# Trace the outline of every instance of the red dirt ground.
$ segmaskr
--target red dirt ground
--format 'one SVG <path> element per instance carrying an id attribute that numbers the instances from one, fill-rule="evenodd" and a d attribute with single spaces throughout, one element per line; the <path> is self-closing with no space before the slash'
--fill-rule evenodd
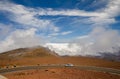
<path id="1" fill-rule="evenodd" d="M 7 53 L 0 54 L 0 66 L 1 68 L 4 67 L 6 68 L 8 65 L 11 69 L 11 67 L 16 66 L 34 65 L 41 64 L 39 65 L 52 64 L 62 64 L 71 63 L 75 65 L 80 65 L 93 66 L 102 67 L 113 68 L 120 69 L 120 62 L 110 61 L 105 60 L 101 59 L 86 57 L 77 56 L 69 57 L 62 57 L 55 54 L 55 53 L 45 49 L 46 48 L 36 48 L 32 49 L 18 49 L 11 51 L 5 52 Z M 49 68 L 47 69 L 33 70 L 29 70 L 17 72 L 13 73 L 5 74 L 6 77 L 8 77 L 8 79 L 120 79 L 120 76 L 107 73 L 98 72 L 82 70 L 66 68 Z M 23 53 L 20 55 L 17 54 L 21 52 Z"/>
<path id="2" fill-rule="evenodd" d="M 96 72 L 92 71 L 82 70 L 70 68 L 49 68 L 47 69 L 43 69 L 29 70 L 21 71 L 7 74 L 3 75 L 5 76 L 9 79 L 120 79 L 120 75 L 115 75 L 107 73 L 100 72 Z"/>

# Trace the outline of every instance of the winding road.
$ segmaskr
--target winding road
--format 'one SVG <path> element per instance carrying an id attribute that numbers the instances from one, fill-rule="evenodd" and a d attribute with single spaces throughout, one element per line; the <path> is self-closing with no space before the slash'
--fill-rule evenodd
<path id="1" fill-rule="evenodd" d="M 52 64 L 50 65 L 36 65 L 24 66 L 20 66 L 12 68 L 9 68 L 5 69 L 7 68 L 1 69 L 0 68 L 0 72 L 1 76 L 3 74 L 19 71 L 24 70 L 36 69 L 49 68 L 58 68 L 62 67 L 63 69 L 63 67 L 72 68 L 77 68 L 83 70 L 88 70 L 92 71 L 101 72 L 113 74 L 120 75 L 120 70 L 118 69 L 107 68 L 101 67 L 89 66 L 85 66 L 75 65 L 71 66 L 67 65 L 69 66 L 64 65 L 60 65 L 54 64 L 55 65 Z"/>

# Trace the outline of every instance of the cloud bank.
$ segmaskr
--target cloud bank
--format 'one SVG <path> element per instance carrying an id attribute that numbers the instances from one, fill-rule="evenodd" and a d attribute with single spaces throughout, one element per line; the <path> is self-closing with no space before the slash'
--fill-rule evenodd
<path id="1" fill-rule="evenodd" d="M 86 19 L 87 23 L 91 23 L 93 28 L 93 29 L 89 34 L 85 36 L 81 36 L 73 40 L 72 41 L 65 44 L 61 43 L 61 44 L 52 43 L 54 44 L 48 43 L 50 44 L 46 44 L 46 47 L 51 48 L 49 49 L 56 51 L 54 52 L 58 52 L 59 55 L 71 55 L 71 56 L 75 55 L 90 56 L 88 55 L 93 56 L 100 56 L 102 52 L 103 53 L 115 54 L 117 55 L 120 50 L 120 35 L 119 31 L 115 30 L 109 28 L 109 25 L 114 23 L 116 22 L 115 17 L 119 15 L 120 13 L 120 9 L 119 11 L 120 5 L 120 0 L 109 0 L 109 2 L 106 6 L 106 7 L 102 9 L 97 11 L 98 12 L 101 14 L 97 16 L 90 16 L 90 17 Z M 104 15 L 101 15 L 102 14 Z"/>
<path id="2" fill-rule="evenodd" d="M 12 34 L 8 36 L 5 40 L 0 42 L 0 47 L 2 47 L 2 50 L 1 48 L 0 52 L 8 51 L 14 49 L 20 48 L 31 47 L 40 45 L 44 44 L 44 43 L 43 39 L 35 34 L 36 29 L 32 28 L 31 29 L 25 30 L 17 30 L 13 32 L 12 33 Z"/>
<path id="3" fill-rule="evenodd" d="M 96 27 L 90 34 L 86 36 L 82 36 L 81 38 L 81 36 L 75 39 L 70 42 L 66 43 L 49 43 L 44 46 L 47 47 L 52 50 L 58 53 L 58 54 L 64 56 L 62 55 L 67 55 L 74 56 L 72 55 L 76 56 L 78 55 L 87 56 L 99 56 L 103 53 L 116 54 L 118 54 L 118 52 L 120 49 L 120 36 L 118 31 L 109 29 L 109 30 L 102 27 Z"/>

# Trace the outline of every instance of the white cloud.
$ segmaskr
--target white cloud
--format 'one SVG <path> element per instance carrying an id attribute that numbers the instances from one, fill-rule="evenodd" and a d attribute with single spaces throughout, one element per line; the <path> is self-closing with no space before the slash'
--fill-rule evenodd
<path id="1" fill-rule="evenodd" d="M 3 37 L 4 38 L 14 29 L 10 29 L 12 28 L 12 25 L 6 25 L 2 23 L 0 23 L 0 41 Z"/>
<path id="2" fill-rule="evenodd" d="M 89 38 L 89 36 L 88 35 L 84 35 L 84 36 L 77 37 L 76 39 L 80 39 Z"/>
<path id="3" fill-rule="evenodd" d="M 120 9 L 119 11 L 120 5 L 120 0 L 109 0 L 109 1 L 105 8 L 98 10 L 99 13 L 103 13 L 105 15 L 100 16 L 102 15 L 94 17 L 90 17 L 89 21 L 93 23 L 95 27 L 96 26 L 106 26 L 110 24 L 112 24 L 116 22 L 115 17 L 119 15 L 120 15 Z"/>
<path id="4" fill-rule="evenodd" d="M 87 18 L 79 19 L 79 18 L 74 21 L 73 23 L 80 23 L 78 22 L 82 23 L 87 24 L 92 24 L 92 26 L 97 26 L 95 27 L 101 26 L 99 27 L 103 26 L 101 27 L 106 26 L 104 27 L 111 25 L 109 24 L 113 24 L 117 22 L 115 18 L 116 16 L 120 15 L 120 9 L 119 11 L 120 5 L 120 0 L 107 0 L 107 2 L 108 4 L 104 7 L 100 9 L 98 9 L 92 13 L 96 12 L 94 13 L 98 13 L 98 16 L 90 16 Z M 101 1 L 100 2 L 100 3 L 105 1 L 103 0 Z M 96 2 L 99 3 L 99 1 Z"/>
<path id="5" fill-rule="evenodd" d="M 61 32 L 53 33 L 49 34 L 48 37 L 52 37 L 60 35 L 67 35 L 72 33 L 74 31 L 64 31 L 66 32 Z"/>
<path id="6" fill-rule="evenodd" d="M 40 30 L 43 31 L 47 30 L 48 31 L 53 31 L 54 32 L 59 31 L 59 28 L 54 25 L 55 24 L 51 22 L 53 21 L 47 20 L 43 20 L 38 18 L 37 16 L 38 14 L 37 9 L 26 7 L 22 5 L 15 4 L 11 2 L 7 1 L 0 1 L 0 10 L 3 11 L 8 12 L 11 14 L 9 15 L 6 14 L 11 21 L 21 24 L 22 26 L 26 26 L 23 28 L 30 28 L 35 27 Z"/>
<path id="7" fill-rule="evenodd" d="M 61 35 L 67 35 L 72 33 L 74 31 L 65 31 L 67 32 L 62 32 Z"/>
<path id="8" fill-rule="evenodd" d="M 49 34 L 48 37 L 57 36 L 60 34 L 58 33 L 51 33 L 53 34 Z"/>
<path id="9" fill-rule="evenodd" d="M 69 46 L 69 43 L 58 43 L 60 44 L 56 43 L 48 43 L 43 46 L 46 47 L 47 47 L 53 51 L 54 51 L 60 55 L 71 55 L 71 56 L 76 54 L 77 53 L 74 53 L 78 51 L 75 49 L 80 49 L 76 46 L 72 46 L 74 47 Z"/>
<path id="10" fill-rule="evenodd" d="M 102 55 L 99 53 L 109 53 L 118 54 L 116 53 L 120 50 L 115 50 L 118 49 L 120 46 L 120 36 L 118 31 L 114 30 L 109 30 L 102 27 L 96 27 L 89 35 L 85 36 L 79 37 L 72 41 L 67 43 L 50 43 L 46 44 L 46 47 L 50 48 L 50 49 L 55 51 L 56 52 L 60 55 L 71 55 L 69 56 L 77 55 L 88 56 L 86 55 L 90 56 L 88 55 L 94 56 L 98 56 Z"/>
<path id="11" fill-rule="evenodd" d="M 109 0 L 109 4 L 107 6 L 104 10 L 105 13 L 107 13 L 107 16 L 110 17 L 114 17 L 118 15 L 120 15 L 120 9 L 119 11 L 120 5 L 120 0 Z"/>
<path id="12" fill-rule="evenodd" d="M 104 15 L 104 13 L 92 12 L 86 12 L 88 11 L 74 9 L 70 10 L 69 9 L 67 10 L 54 10 L 50 8 L 48 9 L 44 9 L 40 8 L 39 11 L 39 13 L 37 14 L 42 15 L 49 15 L 54 16 L 58 15 L 69 16 L 100 16 Z"/>
<path id="13" fill-rule="evenodd" d="M 107 5 L 110 0 L 94 0 L 91 4 L 86 7 L 88 8 L 92 8 L 96 7 L 98 9 L 99 8 L 100 9 L 104 7 L 105 7 L 106 3 Z"/>
<path id="14" fill-rule="evenodd" d="M 50 20 L 42 20 L 37 18 L 36 16 L 41 15 L 41 16 L 46 15 L 56 16 L 57 15 L 72 16 L 83 16 L 88 17 L 86 16 L 90 17 L 89 20 L 89 21 L 98 25 L 105 24 L 110 24 L 115 22 L 115 20 L 116 19 L 112 18 L 118 15 L 119 15 L 120 11 L 119 10 L 120 1 L 118 0 L 107 0 L 109 1 L 107 6 L 105 6 L 107 7 L 93 12 L 81 10 L 74 9 L 70 10 L 71 9 L 65 10 L 54 10 L 51 8 L 44 9 L 42 8 L 37 9 L 31 8 L 26 7 L 22 5 L 18 5 L 13 3 L 1 1 L 0 2 L 1 6 L 0 4 L 0 10 L 3 10 L 13 13 L 13 16 L 10 17 L 11 20 L 19 23 L 22 24 L 29 26 L 33 26 L 43 28 L 47 28 L 49 24 L 50 25 L 54 26 L 53 22 L 52 24 Z M 54 28 L 53 26 L 52 28 Z"/>
<path id="15" fill-rule="evenodd" d="M 30 28 L 32 29 L 22 30 L 17 30 L 10 34 L 5 40 L 1 41 L 0 42 L 0 47 L 3 49 L 0 49 L 0 52 L 2 52 L 14 49 L 19 48 L 30 47 L 40 45 L 41 45 L 45 42 L 41 39 L 43 38 L 41 38 L 35 34 L 36 30 L 35 28 Z"/>
<path id="16" fill-rule="evenodd" d="M 66 44 L 64 48 L 64 44 L 60 44 L 60 46 L 59 43 L 54 45 L 55 44 L 49 44 L 48 47 L 53 50 L 54 50 L 59 53 L 57 54 L 64 55 L 82 55 L 84 56 L 89 55 L 96 56 L 101 55 L 100 52 L 103 53 L 109 53 L 118 54 L 116 53 L 120 50 L 118 50 L 120 46 L 120 35 L 119 31 L 111 29 L 109 29 L 109 25 L 114 23 L 116 22 L 115 17 L 119 15 L 120 15 L 120 9 L 119 11 L 120 5 L 120 0 L 109 0 L 109 1 L 106 7 L 100 10 L 97 10 L 98 13 L 101 13 L 105 15 L 101 15 L 101 14 L 97 16 L 90 16 L 90 17 L 86 19 L 88 23 L 92 23 L 93 29 L 89 34 L 81 37 L 82 36 L 80 36 L 74 40 L 70 42 L 67 43 L 67 46 Z M 58 46 L 56 46 L 57 44 Z"/>
<path id="17" fill-rule="evenodd" d="M 14 22 L 21 26 L 24 29 L 22 30 L 23 29 L 20 30 L 14 27 L 18 27 L 16 25 L 12 25 L 0 24 L 0 34 L 1 32 L 0 41 L 1 39 L 0 44 L 0 48 L 1 46 L 0 52 L 2 52 L 10 50 L 17 48 L 25 47 L 29 47 L 43 44 L 46 39 L 43 41 L 44 40 L 42 39 L 47 37 L 43 34 L 50 33 L 54 33 L 59 32 L 59 27 L 56 27 L 52 21 L 48 20 L 43 20 L 37 17 L 37 9 L 35 9 L 23 6 L 23 5 L 16 4 L 5 0 L 1 1 L 0 2 L 0 11 L 3 11 L 4 12 L 6 16 L 9 20 Z M 37 36 L 36 31 L 39 31 L 40 33 L 41 34 Z"/>

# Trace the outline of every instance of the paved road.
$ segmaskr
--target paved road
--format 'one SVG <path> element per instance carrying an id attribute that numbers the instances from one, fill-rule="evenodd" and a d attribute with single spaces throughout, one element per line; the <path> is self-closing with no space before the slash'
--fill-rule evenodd
<path id="1" fill-rule="evenodd" d="M 15 68 L 5 69 L 0 69 L 0 74 L 4 74 L 17 71 L 26 70 L 33 69 L 37 69 L 50 68 L 58 68 L 63 67 L 61 68 L 65 67 L 72 68 L 77 68 L 83 70 L 90 70 L 98 72 L 105 72 L 106 73 L 107 72 L 108 73 L 120 75 L 120 70 L 116 69 L 108 68 L 101 67 L 89 66 L 81 66 L 75 65 L 77 66 L 72 66 L 58 65 L 35 65 L 31 66 L 20 66 Z"/>
<path id="2" fill-rule="evenodd" d="M 9 79 L 5 77 L 1 75 L 0 75 L 0 79 Z"/>

